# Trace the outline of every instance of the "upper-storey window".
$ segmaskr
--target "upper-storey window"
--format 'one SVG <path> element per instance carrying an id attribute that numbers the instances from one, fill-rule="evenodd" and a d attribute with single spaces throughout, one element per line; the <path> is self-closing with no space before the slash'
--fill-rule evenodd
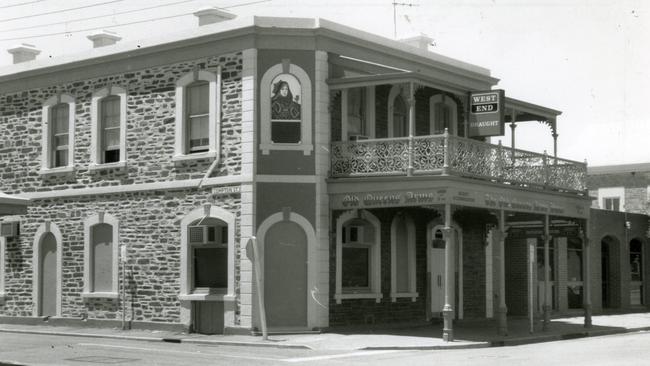
<path id="1" fill-rule="evenodd" d="M 101 163 L 111 163 L 118 162 L 120 157 L 120 98 L 117 96 L 109 96 L 101 101 L 100 113 L 101 115 L 100 121 L 101 127 Z"/>
<path id="2" fill-rule="evenodd" d="M 73 168 L 74 144 L 74 122 L 75 102 L 73 97 L 64 94 L 49 98 L 44 104 L 42 113 L 43 131 L 43 137 L 42 166 L 41 173 L 46 174 L 50 172 L 65 171 L 69 171 Z"/>
<path id="3" fill-rule="evenodd" d="M 409 109 L 405 100 L 404 89 L 401 85 L 393 85 L 389 93 L 388 100 L 388 137 L 405 137 L 409 135 Z"/>
<path id="4" fill-rule="evenodd" d="M 347 95 L 348 100 L 347 103 L 347 119 L 348 123 L 347 127 L 348 139 L 353 140 L 361 139 L 367 137 L 366 116 L 366 89 L 360 87 L 358 88 L 352 88 L 348 90 Z"/>
<path id="5" fill-rule="evenodd" d="M 209 150 L 209 84 L 206 82 L 196 82 L 187 87 L 187 99 L 186 104 L 187 114 L 187 118 L 188 152 L 193 153 L 205 152 Z"/>
<path id="6" fill-rule="evenodd" d="M 270 68 L 263 76 L 261 82 L 261 124 L 260 147 L 265 155 L 271 150 L 301 150 L 308 155 L 313 149 L 311 131 L 311 82 L 304 70 L 296 65 L 291 64 L 288 60 L 284 60 L 282 64 L 278 64 Z"/>
<path id="7" fill-rule="evenodd" d="M 213 158 L 217 156 L 219 151 L 219 142 L 221 95 L 221 70 L 219 66 L 216 74 L 205 70 L 196 70 L 185 75 L 176 82 L 176 132 L 174 160 L 182 160 L 204 158 Z"/>
<path id="8" fill-rule="evenodd" d="M 457 133 L 456 129 L 457 119 L 457 103 L 451 98 L 443 94 L 436 94 L 429 99 L 430 117 L 430 134 L 443 134 L 446 128 L 450 134 L 456 135 Z"/>
<path id="9" fill-rule="evenodd" d="M 125 166 L 126 160 L 126 90 L 120 87 L 114 86 L 109 86 L 93 93 L 92 100 L 92 117 L 91 162 L 90 169 L 99 169 L 103 167 Z"/>
<path id="10" fill-rule="evenodd" d="M 606 197 L 602 200 L 604 200 L 604 210 L 620 211 L 620 198 L 618 197 Z"/>
<path id="11" fill-rule="evenodd" d="M 52 167 L 62 167 L 68 165 L 69 153 L 69 132 L 70 132 L 68 123 L 69 119 L 69 109 L 68 105 L 64 103 L 59 103 L 51 109 L 52 129 L 52 148 L 51 155 Z"/>

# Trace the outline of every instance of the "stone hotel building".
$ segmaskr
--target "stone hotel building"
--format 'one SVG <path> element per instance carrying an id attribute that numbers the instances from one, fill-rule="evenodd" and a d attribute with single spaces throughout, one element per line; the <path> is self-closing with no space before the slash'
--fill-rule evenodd
<path id="1" fill-rule="evenodd" d="M 545 155 L 490 143 L 488 137 L 523 123 L 544 123 L 555 140 L 559 111 L 510 97 L 497 89 L 498 80 L 486 69 L 430 52 L 426 36 L 394 41 L 321 19 L 239 18 L 215 8 L 196 12 L 200 26 L 162 38 L 132 42 L 107 31 L 91 35 L 87 52 L 58 58 L 39 58 L 36 47 L 24 44 L 11 49 L 16 64 L 0 69 L 0 176 L 2 235 L 0 239 L 0 322 L 100 325 L 183 329 L 203 333 L 239 333 L 262 329 L 261 310 L 271 331 L 305 331 L 351 325 L 417 322 L 444 319 L 444 338 L 452 340 L 455 320 L 493 317 L 503 333 L 510 315 L 542 317 L 579 311 L 589 326 L 591 311 L 601 311 L 600 248 L 590 233 L 590 199 L 586 185 L 587 164 L 560 158 L 555 151 Z M 498 120 L 476 120 L 476 114 L 498 110 Z M 639 228 L 640 250 L 646 248 L 645 230 Z M 646 271 L 645 254 L 637 270 Z M 616 287 L 619 299 L 627 287 Z"/>

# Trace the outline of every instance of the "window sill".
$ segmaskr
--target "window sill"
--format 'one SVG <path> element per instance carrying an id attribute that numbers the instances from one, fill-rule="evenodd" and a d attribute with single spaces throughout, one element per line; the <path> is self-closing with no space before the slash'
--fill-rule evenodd
<path id="1" fill-rule="evenodd" d="M 100 299 L 118 299 L 119 297 L 118 293 L 116 292 L 85 292 L 81 294 L 82 298 L 87 299 L 91 299 L 95 298 Z"/>
<path id="2" fill-rule="evenodd" d="M 75 170 L 74 166 L 64 166 L 66 167 L 46 168 L 42 169 L 38 172 L 40 176 L 47 177 L 51 176 L 64 175 L 72 174 L 76 171 Z"/>
<path id="3" fill-rule="evenodd" d="M 349 299 L 375 299 L 378 304 L 383 297 L 383 293 L 338 293 L 334 296 L 337 304 L 341 304 L 342 300 Z"/>
<path id="4" fill-rule="evenodd" d="M 180 301 L 216 301 L 231 302 L 235 301 L 235 295 L 231 294 L 183 294 L 178 297 Z"/>
<path id="5" fill-rule="evenodd" d="M 410 297 L 412 301 L 414 303 L 419 295 L 417 292 L 412 292 L 414 293 L 391 293 L 390 295 L 392 302 L 396 302 L 396 299 L 399 298 L 406 298 Z"/>
<path id="6" fill-rule="evenodd" d="M 172 161 L 176 163 L 180 163 L 188 161 L 202 160 L 203 159 L 210 160 L 214 160 L 217 156 L 217 152 L 211 151 L 199 153 L 189 154 L 177 154 L 172 157 Z"/>
<path id="7" fill-rule="evenodd" d="M 294 151 L 303 151 L 304 155 L 310 155 L 313 150 L 313 144 L 290 143 L 292 144 L 286 143 L 263 143 L 259 145 L 263 155 L 268 155 L 271 150 Z"/>
<path id="8" fill-rule="evenodd" d="M 126 162 L 114 162 L 116 163 L 95 164 L 93 163 L 89 165 L 89 170 L 92 171 L 97 171 L 113 169 L 120 170 L 126 170 L 127 165 Z"/>

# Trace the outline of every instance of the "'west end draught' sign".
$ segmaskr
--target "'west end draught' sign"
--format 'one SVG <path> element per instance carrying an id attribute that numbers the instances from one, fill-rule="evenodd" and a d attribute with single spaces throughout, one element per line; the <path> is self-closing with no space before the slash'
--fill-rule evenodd
<path id="1" fill-rule="evenodd" d="M 504 135 L 504 122 L 505 96 L 503 90 L 490 90 L 492 91 L 474 92 L 470 92 L 469 137 L 477 137 L 500 136 Z"/>

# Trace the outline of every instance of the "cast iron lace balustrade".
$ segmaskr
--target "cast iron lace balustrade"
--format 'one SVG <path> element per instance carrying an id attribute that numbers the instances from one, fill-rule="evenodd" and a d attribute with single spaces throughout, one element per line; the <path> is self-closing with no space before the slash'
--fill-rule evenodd
<path id="1" fill-rule="evenodd" d="M 431 135 L 427 136 L 408 137 L 337 142 L 332 143 L 331 156 L 331 176 L 336 177 L 349 177 L 395 175 L 409 175 L 409 161 L 412 165 L 411 175 L 437 175 L 447 174 L 473 178 L 514 185 L 564 191 L 584 192 L 586 188 L 586 164 L 527 151 L 482 142 L 450 135 Z"/>

